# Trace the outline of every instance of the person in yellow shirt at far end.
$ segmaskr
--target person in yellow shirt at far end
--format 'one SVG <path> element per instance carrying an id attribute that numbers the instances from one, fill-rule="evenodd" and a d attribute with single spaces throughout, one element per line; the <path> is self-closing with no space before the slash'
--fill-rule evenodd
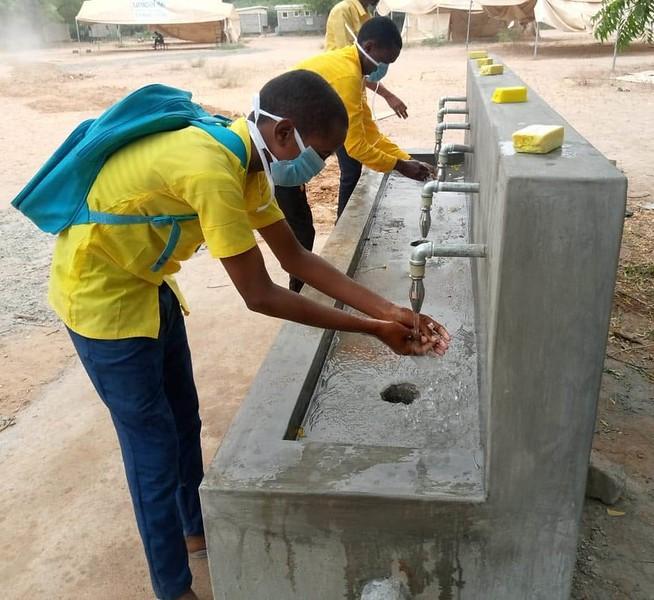
<path id="1" fill-rule="evenodd" d="M 273 185 L 297 186 L 309 180 L 323 168 L 325 159 L 344 143 L 348 124 L 347 112 L 338 96 L 321 76 L 299 69 L 269 81 L 256 97 L 251 115 L 232 122 L 228 136 L 236 143 L 237 153 L 197 126 L 143 136 L 114 152 L 102 166 L 85 200 L 91 210 L 121 215 L 174 215 L 190 217 L 179 222 L 179 240 L 160 270 L 157 261 L 168 246 L 170 228 L 137 221 L 129 224 L 90 223 L 70 226 L 59 234 L 53 258 L 48 300 L 66 326 L 79 357 L 115 426 L 155 596 L 160 600 L 195 600 L 188 557 L 200 557 L 206 548 L 198 488 L 203 477 L 199 407 L 182 309 L 185 304 L 173 276 L 204 242 L 213 258 L 219 260 L 249 309 L 260 313 L 321 328 L 365 333 L 376 337 L 401 354 L 445 353 L 449 337 L 443 326 L 421 314 L 419 332 L 414 334 L 413 313 L 373 293 L 304 248 L 290 230 L 272 194 Z M 253 232 L 257 229 L 284 269 L 327 295 L 360 311 L 353 313 L 320 304 L 275 284 L 269 275 Z M 249 334 L 249 323 L 242 322 L 244 336 Z M 78 156 L 79 168 L 85 168 L 84 156 Z"/>
<path id="2" fill-rule="evenodd" d="M 375 12 L 379 0 L 342 0 L 335 5 L 329 13 L 326 25 L 326 32 L 324 46 L 326 51 L 336 50 L 351 45 L 355 40 L 363 24 L 370 19 L 370 14 Z M 382 84 L 368 81 L 366 86 L 384 99 L 392 110 L 401 118 L 407 119 L 408 115 L 407 107 L 405 103 Z"/>
<path id="3" fill-rule="evenodd" d="M 314 72 L 326 80 L 342 100 L 347 110 L 349 121 L 347 135 L 343 146 L 336 151 L 340 170 L 340 181 L 338 199 L 337 218 L 342 214 L 359 180 L 363 165 L 375 171 L 386 173 L 394 170 L 411 179 L 423 181 L 433 176 L 433 168 L 429 165 L 415 160 L 379 131 L 367 102 L 365 87 L 365 81 L 379 82 L 384 76 L 390 65 L 396 61 L 402 48 L 402 40 L 396 25 L 387 17 L 374 17 L 364 23 L 357 37 L 356 43 L 341 49 L 320 54 L 300 62 L 296 68 Z M 292 230 L 305 248 L 312 249 L 315 235 L 312 215 L 304 186 L 294 188 L 276 187 L 275 196 Z M 291 276 L 288 288 L 298 292 L 303 285 L 301 280 Z"/>

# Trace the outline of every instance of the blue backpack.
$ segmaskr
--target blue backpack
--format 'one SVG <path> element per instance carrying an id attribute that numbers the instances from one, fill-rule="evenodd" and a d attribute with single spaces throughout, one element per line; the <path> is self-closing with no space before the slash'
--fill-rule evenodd
<path id="1" fill-rule="evenodd" d="M 156 227 L 171 225 L 171 230 L 165 248 L 151 270 L 156 272 L 168 261 L 180 237 L 180 222 L 198 218 L 197 214 L 157 215 L 121 215 L 90 210 L 86 198 L 101 168 L 113 153 L 133 141 L 153 133 L 183 129 L 190 125 L 204 129 L 239 159 L 243 167 L 247 168 L 246 146 L 238 135 L 226 127 L 231 121 L 225 117 L 211 115 L 191 100 L 191 93 L 159 84 L 152 84 L 136 90 L 112 106 L 96 119 L 89 119 L 78 125 L 75 129 L 12 202 L 13 206 L 22 212 L 43 231 L 56 234 L 74 225 L 94 223 L 118 225 L 125 224 L 149 223 Z"/>

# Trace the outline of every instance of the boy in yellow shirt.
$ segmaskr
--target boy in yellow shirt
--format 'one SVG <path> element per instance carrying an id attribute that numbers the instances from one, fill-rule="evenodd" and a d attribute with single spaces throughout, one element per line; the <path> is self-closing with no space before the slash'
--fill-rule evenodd
<path id="1" fill-rule="evenodd" d="M 365 87 L 367 81 L 375 83 L 380 81 L 386 73 L 390 64 L 396 61 L 402 48 L 402 39 L 394 23 L 386 17 L 376 17 L 364 22 L 355 43 L 341 49 L 316 55 L 299 63 L 296 68 L 312 71 L 326 80 L 342 100 L 348 113 L 349 125 L 344 145 L 336 151 L 340 169 L 340 178 L 337 217 L 342 214 L 359 180 L 363 164 L 373 170 L 385 173 L 394 170 L 411 179 L 422 181 L 432 176 L 432 167 L 424 163 L 411 159 L 410 155 L 399 147 L 379 131 L 367 102 Z M 293 188 L 276 188 L 276 198 L 286 217 L 290 226 L 304 247 L 311 251 L 315 235 L 311 210 L 303 187 Z M 302 281 L 295 277 L 290 277 L 289 288 L 297 292 L 302 288 Z"/>
<path id="2" fill-rule="evenodd" d="M 374 12 L 379 0 L 341 0 L 331 9 L 327 20 L 324 47 L 326 51 L 336 50 L 351 45 L 355 39 L 364 23 L 370 19 L 370 14 Z M 367 82 L 366 87 L 385 99 L 391 109 L 401 118 L 408 118 L 407 105 L 399 98 L 379 82 L 375 83 Z"/>
<path id="3" fill-rule="evenodd" d="M 86 198 L 91 211 L 129 215 L 198 215 L 180 223 L 180 237 L 171 257 L 158 271 L 150 269 L 166 245 L 170 227 L 141 223 L 117 225 L 95 223 L 71 226 L 59 235 L 53 259 L 48 299 L 68 329 L 77 353 L 115 425 L 137 520 L 156 597 L 162 600 L 195 599 L 187 556 L 205 551 L 198 487 L 203 476 L 198 400 L 182 312 L 184 301 L 172 276 L 203 242 L 213 257 L 220 260 L 248 307 L 254 311 L 318 327 L 366 333 L 377 337 L 399 353 L 446 352 L 449 338 L 444 328 L 428 317 L 421 315 L 419 340 L 414 338 L 412 313 L 377 296 L 299 245 L 270 192 L 274 185 L 300 185 L 315 175 L 346 137 L 348 117 L 340 98 L 322 78 L 302 69 L 272 79 L 261 90 L 249 119 L 239 119 L 229 126 L 244 144 L 245 162 L 201 128 L 192 126 L 142 137 L 114 153 L 100 170 Z M 365 317 L 324 306 L 272 283 L 252 231 L 257 229 L 285 269 L 330 296 L 360 311 Z"/>

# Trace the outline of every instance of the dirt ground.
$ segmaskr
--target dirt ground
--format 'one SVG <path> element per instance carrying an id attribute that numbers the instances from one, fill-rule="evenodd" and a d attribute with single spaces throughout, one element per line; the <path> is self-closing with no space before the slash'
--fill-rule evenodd
<path id="1" fill-rule="evenodd" d="M 245 48 L 228 51 L 191 48 L 163 52 L 118 50 L 108 47 L 73 53 L 72 47 L 0 56 L 0 113 L 10 117 L 0 131 L 0 306 L 0 477 L 0 596 L 8 598 L 92 599 L 152 598 L 146 568 L 131 510 L 115 435 L 106 413 L 76 359 L 66 333 L 47 307 L 45 293 L 52 238 L 40 233 L 7 206 L 12 198 L 79 120 L 90 117 L 140 84 L 161 82 L 192 90 L 197 101 L 226 113 L 248 112 L 251 96 L 268 78 L 285 70 L 302 57 L 320 51 L 320 38 L 266 38 L 249 41 Z M 487 45 L 628 176 L 631 217 L 627 218 L 594 447 L 627 470 L 627 495 L 612 510 L 594 501 L 586 502 L 573 597 L 579 599 L 654 599 L 654 230 L 654 88 L 646 83 L 623 83 L 610 76 L 611 50 L 585 37 L 546 32 L 537 61 L 526 43 Z M 279 321 L 248 312 L 220 265 L 202 251 L 184 267 L 180 280 L 194 311 L 187 323 L 201 400 L 204 456 L 208 464 L 280 326 Z M 410 120 L 385 119 L 380 126 L 401 144 L 413 148 L 431 148 L 437 96 L 462 93 L 465 88 L 465 54 L 462 45 L 406 48 L 389 73 L 386 84 L 409 104 Z M 325 175 L 310 184 L 320 248 L 333 223 L 338 170 L 331 163 Z M 619 57 L 617 74 L 654 69 L 654 49 L 638 47 Z M 202 600 L 212 597 L 205 562 L 194 563 L 195 586 Z M 286 279 L 273 257 L 262 247 L 274 279 L 282 284 Z M 382 101 L 375 104 L 379 113 L 387 110 Z"/>

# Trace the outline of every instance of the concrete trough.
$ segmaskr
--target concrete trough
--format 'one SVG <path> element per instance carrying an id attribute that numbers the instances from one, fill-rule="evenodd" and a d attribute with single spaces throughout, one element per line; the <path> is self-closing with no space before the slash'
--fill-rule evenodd
<path id="1" fill-rule="evenodd" d="M 397 357 L 375 339 L 287 324 L 283 327 L 204 479 L 201 490 L 214 597 L 232 600 L 443 599 L 457 598 L 548 599 L 568 598 L 616 270 L 626 192 L 625 178 L 532 91 L 527 104 L 494 105 L 489 101 L 494 87 L 523 84 L 509 71 L 494 77 L 479 77 L 474 62 L 469 63 L 467 93 L 473 155 L 466 155 L 465 180 L 480 182 L 480 194 L 440 193 L 434 200 L 431 239 L 438 243 L 470 242 L 488 245 L 488 258 L 440 258 L 427 262 L 424 311 L 442 321 L 454 336 L 450 352 L 444 359 Z M 345 272 L 398 303 L 408 304 L 410 243 L 419 237 L 420 184 L 367 172 L 325 247 L 322 255 Z M 544 156 L 514 155 L 509 146 L 512 131 L 532 123 L 566 125 L 565 147 Z M 329 302 L 314 290 L 305 294 Z"/>

